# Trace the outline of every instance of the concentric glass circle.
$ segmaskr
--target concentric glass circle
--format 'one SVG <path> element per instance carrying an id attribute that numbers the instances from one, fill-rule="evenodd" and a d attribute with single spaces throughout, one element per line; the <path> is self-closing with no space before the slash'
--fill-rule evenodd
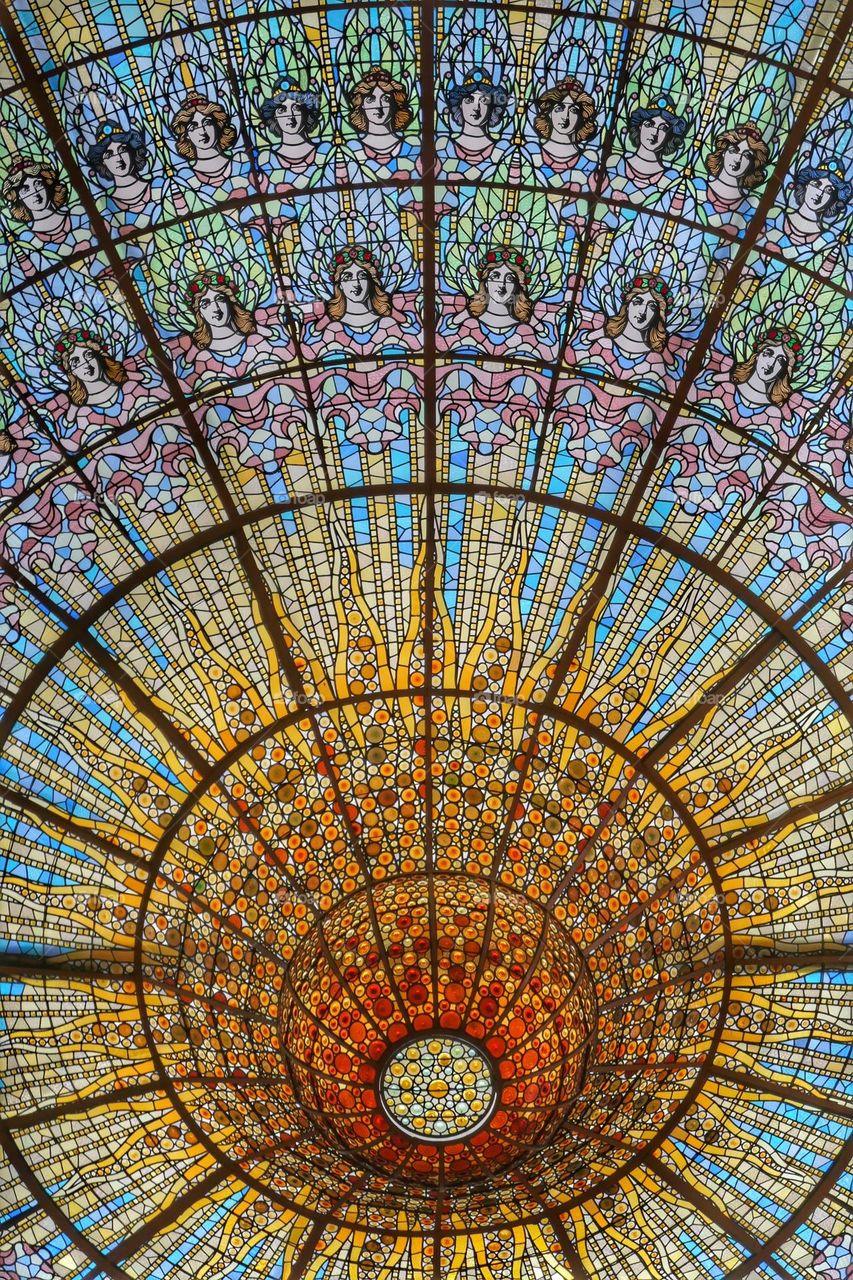
<path id="1" fill-rule="evenodd" d="M 495 1107 L 498 1095 L 491 1065 L 486 1054 L 479 1046 L 461 1037 L 440 1033 L 407 1039 L 395 1049 L 383 1068 L 380 1079 L 380 1097 L 389 1120 L 407 1136 L 431 1142 L 458 1141 L 470 1136 L 485 1124 Z"/>

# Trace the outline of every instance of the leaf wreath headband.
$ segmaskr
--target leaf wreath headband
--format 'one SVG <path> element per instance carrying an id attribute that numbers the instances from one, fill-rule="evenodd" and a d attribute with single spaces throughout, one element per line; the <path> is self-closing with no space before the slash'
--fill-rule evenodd
<path id="1" fill-rule="evenodd" d="M 504 264 L 518 268 L 521 272 L 523 283 L 528 286 L 531 278 L 529 261 L 520 252 L 507 246 L 490 250 L 480 259 L 477 265 L 478 271 L 481 275 L 491 267 Z"/>
<path id="2" fill-rule="evenodd" d="M 639 290 L 655 293 L 668 300 L 671 290 L 669 285 L 658 274 L 636 275 L 623 290 L 623 297 L 627 297 L 632 291 Z"/>
<path id="3" fill-rule="evenodd" d="M 235 288 L 233 280 L 225 274 L 207 271 L 194 278 L 185 290 L 185 300 L 190 301 L 208 288 L 216 287 Z"/>
<path id="4" fill-rule="evenodd" d="M 798 354 L 802 348 L 802 344 L 796 334 L 790 330 L 777 328 L 773 327 L 767 331 L 765 337 L 765 341 L 775 342 L 779 341 L 787 348 L 795 354 Z"/>
<path id="5" fill-rule="evenodd" d="M 353 263 L 369 265 L 377 269 L 378 265 L 372 252 L 363 246 L 346 246 L 336 252 L 330 264 L 330 277 L 334 283 L 336 271 L 342 266 Z"/>

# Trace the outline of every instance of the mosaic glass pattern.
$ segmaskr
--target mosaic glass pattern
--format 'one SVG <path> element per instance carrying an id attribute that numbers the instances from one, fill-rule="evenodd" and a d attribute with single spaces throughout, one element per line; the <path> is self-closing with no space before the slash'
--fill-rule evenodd
<path id="1" fill-rule="evenodd" d="M 428 1037 L 409 1041 L 393 1052 L 382 1072 L 379 1085 L 382 1101 L 391 1121 L 411 1137 L 422 1137 L 435 1142 L 466 1137 L 486 1121 L 497 1100 L 491 1069 L 484 1052 L 471 1043 L 449 1036 Z"/>
<path id="2" fill-rule="evenodd" d="M 0 17 L 0 1280 L 850 1280 L 853 1232 L 850 958 L 853 557 L 853 0 L 603 0 L 595 5 L 218 0 L 16 0 Z M 482 1051 L 492 1089 L 483 1123 L 439 1141 L 390 1122 L 381 1072 L 402 1046 L 435 1040 Z"/>

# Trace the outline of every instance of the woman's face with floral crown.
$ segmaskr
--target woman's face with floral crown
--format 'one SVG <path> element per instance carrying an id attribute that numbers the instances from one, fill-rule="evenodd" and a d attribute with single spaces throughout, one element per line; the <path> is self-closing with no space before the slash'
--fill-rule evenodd
<path id="1" fill-rule="evenodd" d="M 819 213 L 825 210 L 831 203 L 835 194 L 835 187 L 829 178 L 816 178 L 808 181 L 805 186 L 803 198 L 803 204 L 812 212 Z"/>
<path id="2" fill-rule="evenodd" d="M 67 357 L 67 366 L 70 373 L 86 386 L 102 381 L 103 377 L 100 358 L 97 353 L 82 345 L 74 345 Z"/>
<path id="3" fill-rule="evenodd" d="M 359 303 L 366 300 L 370 292 L 370 278 L 368 273 L 357 263 L 353 263 L 343 269 L 339 278 L 340 290 L 348 301 Z"/>
<path id="4" fill-rule="evenodd" d="M 186 127 L 186 137 L 198 153 L 207 152 L 216 149 L 218 141 L 218 130 L 215 122 L 212 117 L 196 111 L 192 116 Z"/>
<path id="5" fill-rule="evenodd" d="M 639 129 L 640 145 L 645 149 L 655 154 L 664 147 L 669 137 L 670 131 L 669 124 L 663 116 L 655 116 L 650 119 L 643 121 L 640 125 Z"/>
<path id="6" fill-rule="evenodd" d="M 306 111 L 303 105 L 290 97 L 287 97 L 276 106 L 274 117 L 275 123 L 280 134 L 284 138 L 296 136 L 301 137 L 304 131 L 306 120 Z"/>
<path id="7" fill-rule="evenodd" d="M 373 125 L 386 125 L 390 122 L 393 112 L 393 96 L 378 84 L 374 84 L 368 93 L 362 99 L 362 109 L 369 123 Z"/>
<path id="8" fill-rule="evenodd" d="M 658 313 L 658 302 L 648 291 L 633 295 L 627 302 L 627 315 L 630 324 L 639 331 L 644 332 L 650 327 L 657 317 Z"/>
<path id="9" fill-rule="evenodd" d="M 781 344 L 768 342 L 759 349 L 756 356 L 756 371 L 760 379 L 769 384 L 773 383 L 788 368 L 788 359 L 785 348 Z"/>
<path id="10" fill-rule="evenodd" d="M 199 314 L 211 329 L 221 329 L 229 326 L 232 318 L 232 308 L 231 301 L 226 293 L 210 286 L 200 296 L 197 303 Z"/>
<path id="11" fill-rule="evenodd" d="M 497 265 L 488 272 L 485 278 L 485 289 L 490 302 L 500 305 L 509 305 L 519 289 L 519 283 L 515 273 L 508 265 Z"/>
<path id="12" fill-rule="evenodd" d="M 722 168 L 725 175 L 733 179 L 740 179 L 749 174 L 754 168 L 754 156 L 747 139 L 741 139 L 735 142 L 728 143 L 722 153 Z"/>
<path id="13" fill-rule="evenodd" d="M 460 112 L 465 125 L 482 128 L 488 118 L 490 107 L 490 96 L 479 89 L 475 89 L 464 97 L 460 104 Z"/>
<path id="14" fill-rule="evenodd" d="M 574 140 L 581 121 L 581 113 L 578 106 L 568 94 L 552 107 L 549 112 L 552 129 L 552 135 L 562 135 Z"/>
<path id="15" fill-rule="evenodd" d="M 117 141 L 109 142 L 103 154 L 102 161 L 103 168 L 113 177 L 117 178 L 127 176 L 131 173 L 133 162 L 132 152 L 127 144 Z"/>
<path id="16" fill-rule="evenodd" d="M 41 177 L 28 175 L 23 180 L 17 190 L 17 198 L 31 213 L 35 214 L 45 211 L 50 205 L 49 195 L 46 183 Z"/>

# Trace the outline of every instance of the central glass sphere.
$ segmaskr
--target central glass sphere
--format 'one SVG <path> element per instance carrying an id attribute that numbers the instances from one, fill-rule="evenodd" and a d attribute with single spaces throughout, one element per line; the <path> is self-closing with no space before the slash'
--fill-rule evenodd
<path id="1" fill-rule="evenodd" d="M 409 1038 L 398 1045 L 385 1063 L 380 1076 L 380 1097 L 389 1120 L 407 1136 L 433 1142 L 448 1142 L 461 1140 L 478 1130 L 490 1117 L 497 1101 L 497 1093 L 492 1066 L 485 1051 L 466 1038 L 441 1032 Z"/>

